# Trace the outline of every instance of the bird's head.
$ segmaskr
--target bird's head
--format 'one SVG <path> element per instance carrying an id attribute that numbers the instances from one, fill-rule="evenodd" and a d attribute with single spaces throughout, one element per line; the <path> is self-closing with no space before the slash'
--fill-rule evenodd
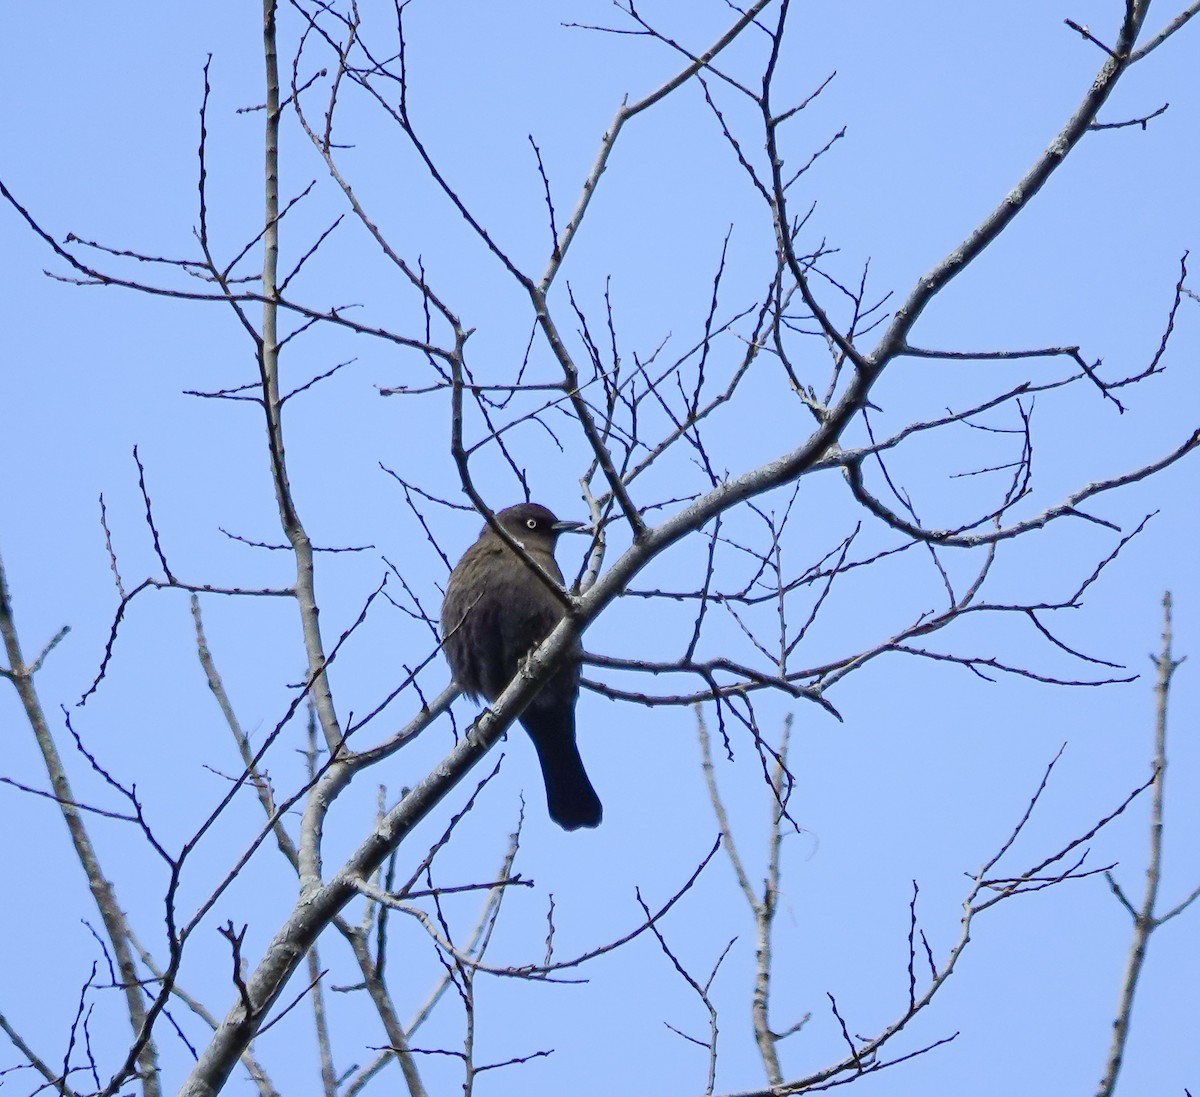
<path id="1" fill-rule="evenodd" d="M 564 532 L 577 532 L 586 528 L 584 523 L 560 520 L 547 508 L 537 503 L 522 503 L 498 512 L 496 518 L 500 525 L 516 540 L 528 543 L 542 543 L 552 548 L 560 534 Z M 484 533 L 490 528 L 485 526 Z"/>

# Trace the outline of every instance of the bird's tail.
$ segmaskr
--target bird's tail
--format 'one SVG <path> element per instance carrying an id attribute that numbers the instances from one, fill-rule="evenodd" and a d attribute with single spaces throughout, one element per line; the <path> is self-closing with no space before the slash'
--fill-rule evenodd
<path id="1" fill-rule="evenodd" d="M 559 825 L 569 831 L 584 827 L 597 827 L 602 819 L 602 805 L 588 777 L 576 744 L 573 716 L 569 715 L 564 719 L 561 713 L 541 711 L 529 708 L 520 719 L 534 743 L 543 775 L 549 816 Z"/>

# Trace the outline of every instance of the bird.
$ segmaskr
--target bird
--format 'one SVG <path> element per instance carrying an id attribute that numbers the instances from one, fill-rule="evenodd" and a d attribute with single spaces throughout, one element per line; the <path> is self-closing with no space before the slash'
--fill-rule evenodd
<path id="1" fill-rule="evenodd" d="M 442 646 L 455 681 L 467 696 L 494 701 L 514 678 L 527 657 L 566 615 L 566 594 L 556 592 L 486 523 L 478 538 L 454 568 L 448 582 L 441 612 Z M 565 830 L 596 827 L 602 820 L 602 805 L 586 773 L 576 742 L 575 707 L 579 691 L 581 644 L 577 637 L 563 663 L 527 704 L 518 718 L 534 744 L 542 773 L 549 817 Z M 553 555 L 559 534 L 584 528 L 584 523 L 558 520 L 546 506 L 525 502 L 497 512 L 494 519 L 541 569 L 562 588 L 564 579 Z"/>

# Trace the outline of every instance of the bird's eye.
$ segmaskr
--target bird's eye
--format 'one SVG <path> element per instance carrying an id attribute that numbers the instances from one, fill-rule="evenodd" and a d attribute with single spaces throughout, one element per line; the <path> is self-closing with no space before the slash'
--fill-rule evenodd
<path id="1" fill-rule="evenodd" d="M 536 529 L 538 524 L 537 519 L 533 518 L 529 518 L 526 522 L 527 527 L 531 530 Z"/>

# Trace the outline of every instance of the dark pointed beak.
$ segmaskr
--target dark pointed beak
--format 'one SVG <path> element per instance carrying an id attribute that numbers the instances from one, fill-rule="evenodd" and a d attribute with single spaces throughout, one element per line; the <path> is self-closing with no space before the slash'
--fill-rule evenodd
<path id="1" fill-rule="evenodd" d="M 586 523 L 574 521 L 566 521 L 560 520 L 553 524 L 552 529 L 555 533 L 572 532 L 583 532 L 588 528 Z"/>

